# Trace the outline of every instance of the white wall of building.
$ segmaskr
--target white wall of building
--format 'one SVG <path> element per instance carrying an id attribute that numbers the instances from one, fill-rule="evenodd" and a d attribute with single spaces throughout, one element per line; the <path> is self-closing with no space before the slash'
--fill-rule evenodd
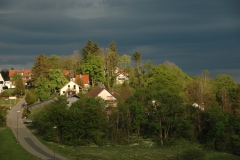
<path id="1" fill-rule="evenodd" d="M 108 91 L 104 89 L 98 96 L 105 100 L 109 101 L 112 100 L 113 101 L 117 99 L 111 95 Z"/>
<path id="2" fill-rule="evenodd" d="M 81 87 L 75 83 L 76 82 L 71 81 L 70 82 L 65 85 L 65 86 L 60 89 L 60 95 L 66 95 L 67 91 L 69 90 L 76 91 L 76 93 L 77 95 L 80 91 L 79 87 Z"/>

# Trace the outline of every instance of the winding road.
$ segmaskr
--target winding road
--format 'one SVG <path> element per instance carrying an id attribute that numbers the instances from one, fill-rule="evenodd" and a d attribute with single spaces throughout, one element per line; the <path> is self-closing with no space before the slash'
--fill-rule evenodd
<path id="1" fill-rule="evenodd" d="M 56 155 L 54 151 L 52 151 L 43 145 L 24 124 L 22 118 L 23 108 L 21 108 L 21 104 L 22 104 L 25 102 L 23 98 L 10 110 L 9 111 L 7 115 L 7 126 L 11 128 L 19 144 L 20 144 L 30 153 L 44 160 L 67 160 L 67 159 L 57 154 Z"/>

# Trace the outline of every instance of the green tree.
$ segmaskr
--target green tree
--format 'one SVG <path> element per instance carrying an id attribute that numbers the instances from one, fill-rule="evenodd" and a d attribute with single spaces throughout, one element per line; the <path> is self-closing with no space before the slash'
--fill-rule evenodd
<path id="1" fill-rule="evenodd" d="M 119 56 L 118 60 L 119 58 L 119 65 L 118 63 L 119 68 L 126 70 L 126 68 L 130 65 L 131 61 L 131 56 L 124 54 L 121 56 Z"/>
<path id="2" fill-rule="evenodd" d="M 135 52 L 132 56 L 132 58 L 135 63 L 135 69 L 134 67 L 135 71 L 135 77 L 137 77 L 137 86 L 141 86 L 142 84 L 142 61 L 141 54 L 139 52 Z"/>
<path id="3" fill-rule="evenodd" d="M 50 90 L 53 90 L 56 94 L 56 89 L 58 89 L 64 86 L 68 81 L 64 76 L 61 71 L 60 69 L 50 69 L 49 76 L 49 84 Z"/>
<path id="4" fill-rule="evenodd" d="M 87 44 L 84 46 L 85 47 L 81 49 L 81 52 L 84 60 L 85 59 L 88 57 L 86 56 L 90 54 L 92 55 L 99 56 L 100 54 L 100 47 L 95 43 L 94 43 L 90 40 L 88 40 Z"/>
<path id="5" fill-rule="evenodd" d="M 135 89 L 128 84 L 130 83 L 124 82 L 120 87 L 118 90 L 118 92 L 114 94 L 114 97 L 119 101 L 125 102 L 126 101 L 132 96 L 134 95 Z"/>
<path id="6" fill-rule="evenodd" d="M 50 63 L 52 67 L 50 68 L 55 69 L 59 69 L 60 68 L 60 64 L 61 60 L 60 62 L 60 57 L 56 55 L 52 55 L 48 58 Z"/>
<path id="7" fill-rule="evenodd" d="M 35 92 L 38 98 L 42 101 L 49 99 L 51 91 L 50 87 L 49 86 L 49 80 L 47 78 L 40 76 L 37 80 L 35 86 Z"/>
<path id="8" fill-rule="evenodd" d="M 224 150 L 229 147 L 229 143 L 227 142 L 229 137 L 227 135 L 228 126 L 229 120 L 229 116 L 226 114 L 225 114 L 220 110 L 216 107 L 214 107 L 204 112 L 203 123 L 203 138 L 208 145 L 214 149 L 222 151 L 226 151 Z"/>
<path id="9" fill-rule="evenodd" d="M 37 97 L 34 89 L 32 89 L 28 91 L 25 97 L 25 100 L 28 105 L 33 104 L 36 102 L 37 102 Z"/>
<path id="10" fill-rule="evenodd" d="M 25 95 L 25 88 L 22 78 L 22 76 L 20 76 L 17 80 L 16 78 L 15 85 L 16 87 L 14 91 L 14 94 L 21 96 Z"/>
<path id="11" fill-rule="evenodd" d="M 48 79 L 49 77 L 48 78 L 49 74 L 49 69 L 52 67 L 50 61 L 49 63 L 49 59 L 43 54 L 40 54 L 36 59 L 34 63 L 34 65 L 32 69 L 32 80 L 34 85 L 39 77 L 44 77 Z"/>
<path id="12" fill-rule="evenodd" d="M 89 74 L 90 76 L 90 78 L 92 86 L 93 86 L 98 82 L 104 82 L 104 63 L 101 57 L 99 56 L 97 56 L 89 54 L 90 55 L 87 55 L 85 60 L 83 64 L 80 69 L 80 73 L 85 74 Z"/>
<path id="13" fill-rule="evenodd" d="M 118 59 L 119 55 L 118 55 L 115 42 L 111 42 L 109 45 L 109 46 L 108 50 L 106 54 L 106 58 L 105 62 L 106 66 L 104 67 L 106 67 L 107 81 L 108 82 L 110 81 L 111 82 L 111 86 L 113 86 L 115 82 L 116 75 L 115 74 L 119 60 Z M 110 88 L 109 82 L 108 84 L 108 88 Z"/>
<path id="14" fill-rule="evenodd" d="M 145 91 L 138 91 L 140 96 L 145 95 L 145 97 L 141 98 L 145 104 L 149 117 L 150 130 L 158 136 L 159 141 L 162 145 L 175 137 L 176 132 L 182 133 L 184 129 L 189 129 L 192 127 L 184 128 L 184 124 L 187 122 L 187 118 L 184 114 L 184 89 L 186 85 L 189 80 L 188 76 L 179 68 L 175 65 L 171 63 L 167 63 L 163 65 L 152 66 L 150 71 L 146 72 L 146 78 L 150 79 L 146 84 Z"/>
<path id="15" fill-rule="evenodd" d="M 110 50 L 117 53 L 117 47 L 115 42 L 113 41 L 112 40 L 108 47 Z"/>
<path id="16" fill-rule="evenodd" d="M 138 142 L 139 144 L 139 139 L 141 135 L 141 127 L 145 125 L 147 123 L 147 119 L 146 110 L 142 104 L 136 101 L 132 101 L 131 103 L 130 101 L 130 106 L 129 108 L 131 113 L 132 121 L 132 123 L 131 121 L 133 131 L 135 132 L 138 137 Z"/>
<path id="17" fill-rule="evenodd" d="M 106 128 L 107 123 L 106 119 L 106 115 L 104 111 L 105 107 L 101 105 L 100 101 L 96 99 L 92 98 L 83 98 L 73 104 L 71 108 L 79 108 L 82 112 L 83 123 L 84 123 L 81 127 L 83 131 L 81 139 L 86 143 L 88 144 L 93 142 L 94 143 L 99 145 L 103 145 L 104 143 L 105 130 Z"/>
<path id="18" fill-rule="evenodd" d="M 236 93 L 238 86 L 235 82 L 233 78 L 230 76 L 225 74 L 221 74 L 214 78 L 216 94 L 217 100 L 219 104 L 224 112 L 232 112 L 234 108 L 233 109 L 233 104 L 237 98 L 237 94 Z"/>
<path id="19" fill-rule="evenodd" d="M 7 108 L 5 107 L 0 106 L 0 128 L 3 127 L 7 126 L 6 125 L 6 118 L 7 112 Z"/>
<path id="20" fill-rule="evenodd" d="M 11 77 L 11 81 L 13 85 L 17 85 L 16 84 L 19 79 L 22 79 L 22 75 L 18 73 L 16 73 Z"/>

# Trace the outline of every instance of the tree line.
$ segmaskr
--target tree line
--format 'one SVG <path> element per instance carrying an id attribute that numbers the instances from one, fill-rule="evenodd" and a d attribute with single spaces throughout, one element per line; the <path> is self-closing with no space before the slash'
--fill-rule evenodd
<path id="1" fill-rule="evenodd" d="M 118 99 L 118 107 L 113 107 L 105 108 L 101 99 L 85 98 L 84 96 L 70 107 L 68 107 L 66 98 L 60 97 L 54 102 L 32 113 L 35 124 L 34 125 L 44 137 L 47 140 L 69 145 L 89 145 L 93 144 L 102 145 L 110 144 L 114 145 L 125 144 L 129 144 L 134 141 L 140 144 L 142 138 L 149 138 L 159 145 L 167 145 L 179 139 L 185 139 L 201 143 L 207 147 L 217 150 L 240 154 L 240 87 L 231 76 L 224 74 L 220 74 L 214 78 L 210 78 L 210 74 L 206 69 L 198 76 L 190 76 L 186 74 L 177 66 L 174 63 L 166 62 L 162 64 L 154 65 L 149 60 L 143 64 L 141 58 L 141 53 L 135 51 L 132 56 L 124 55 L 120 56 L 117 51 L 116 44 L 112 41 L 107 49 L 102 49 L 95 43 L 89 40 L 85 46 L 79 51 L 67 57 L 61 57 L 54 55 L 47 57 L 41 53 L 36 59 L 32 69 L 33 77 L 32 81 L 34 88 L 26 94 L 26 101 L 33 100 L 29 103 L 33 103 L 37 98 L 44 100 L 55 94 L 58 87 L 65 83 L 69 78 L 73 77 L 77 74 L 89 74 L 91 78 L 91 84 L 93 88 L 99 82 L 103 82 L 107 90 L 112 91 L 114 96 Z M 116 75 L 115 71 L 117 67 L 129 74 L 129 81 L 121 85 L 116 85 Z M 69 77 L 64 77 L 60 72 L 64 69 L 72 71 Z"/>

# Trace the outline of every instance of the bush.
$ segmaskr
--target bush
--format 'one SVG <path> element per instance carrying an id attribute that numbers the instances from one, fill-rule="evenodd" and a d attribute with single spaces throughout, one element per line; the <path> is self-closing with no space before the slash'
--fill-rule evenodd
<path id="1" fill-rule="evenodd" d="M 196 149 L 189 149 L 182 152 L 182 153 L 176 156 L 176 160 L 204 160 L 205 158 L 205 154 L 202 150 Z"/>
<path id="2" fill-rule="evenodd" d="M 6 91 L 3 91 L 0 95 L 3 97 L 9 97 L 10 95 L 10 93 Z"/>

